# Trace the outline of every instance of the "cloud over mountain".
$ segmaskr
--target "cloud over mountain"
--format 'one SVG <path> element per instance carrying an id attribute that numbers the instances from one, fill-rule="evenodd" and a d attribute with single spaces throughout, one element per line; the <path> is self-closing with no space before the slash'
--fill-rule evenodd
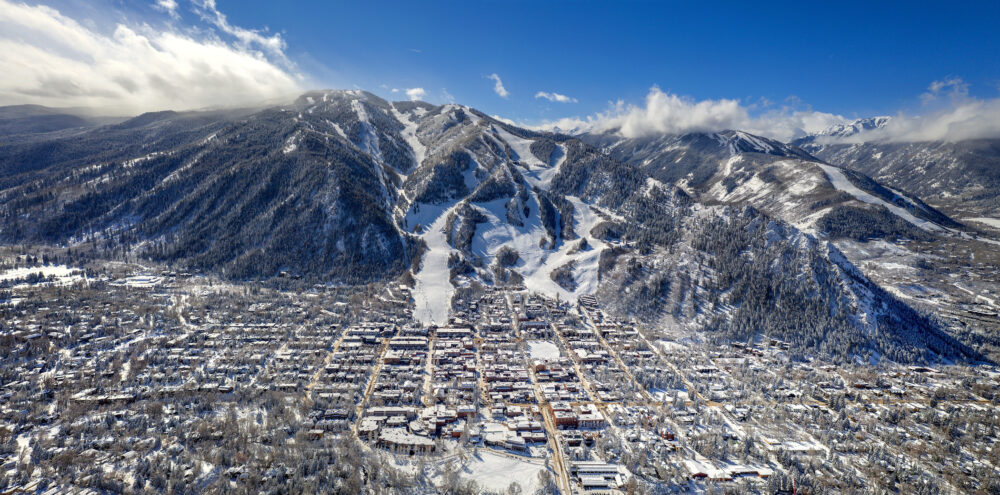
<path id="1" fill-rule="evenodd" d="M 582 118 L 568 118 L 549 122 L 537 127 L 543 129 L 556 129 L 566 132 L 584 131 L 599 132 L 613 131 L 627 138 L 641 137 L 660 134 L 680 134 L 690 132 L 714 132 L 731 129 L 742 130 L 784 141 L 788 141 L 807 135 L 819 133 L 833 125 L 845 123 L 849 120 L 840 115 L 788 106 L 758 112 L 757 105 L 748 105 L 736 99 L 715 99 L 697 100 L 663 91 L 654 85 L 649 91 L 642 105 L 628 104 L 619 99 L 606 111 Z M 816 138 L 823 143 L 949 141 L 1000 137 L 1000 98 L 982 99 L 969 96 L 968 85 L 961 78 L 947 78 L 930 84 L 927 91 L 919 96 L 923 104 L 920 114 L 899 112 L 885 126 L 846 137 L 823 136 Z"/>
<path id="2" fill-rule="evenodd" d="M 696 100 L 663 91 L 655 86 L 649 90 L 643 105 L 627 104 L 620 99 L 607 111 L 581 119 L 577 118 L 564 119 L 544 124 L 542 128 L 558 128 L 562 130 L 616 131 L 625 137 L 633 138 L 659 134 L 676 134 L 690 132 L 711 132 L 732 129 L 739 129 L 784 140 L 819 131 L 833 124 L 847 121 L 843 116 L 809 110 L 795 110 L 787 107 L 762 113 L 755 116 L 751 114 L 751 108 L 734 99 Z"/>
<path id="3" fill-rule="evenodd" d="M 76 106 L 99 107 L 108 112 L 129 113 L 167 109 L 179 110 L 205 107 L 250 104 L 295 93 L 301 90 L 302 79 L 284 54 L 284 43 L 278 35 L 268 36 L 230 24 L 211 1 L 203 1 L 197 9 L 218 29 L 200 35 L 170 27 L 157 28 L 145 23 L 118 23 L 111 32 L 103 32 L 89 23 L 80 22 L 47 5 L 34 6 L 0 0 L 0 105 L 32 103 L 54 106 Z M 173 14 L 177 7 L 175 2 L 159 2 L 159 6 Z M 228 43 L 223 37 L 236 38 Z"/>
<path id="4" fill-rule="evenodd" d="M 869 142 L 908 142 L 941 141 L 955 142 L 972 139 L 1000 138 L 1000 98 L 977 98 L 969 96 L 968 84 L 960 78 L 950 77 L 930 83 L 927 91 L 921 95 L 925 113 L 918 115 L 900 113 L 895 116 L 882 127 L 842 138 L 824 138 L 818 141 L 822 144 Z"/>

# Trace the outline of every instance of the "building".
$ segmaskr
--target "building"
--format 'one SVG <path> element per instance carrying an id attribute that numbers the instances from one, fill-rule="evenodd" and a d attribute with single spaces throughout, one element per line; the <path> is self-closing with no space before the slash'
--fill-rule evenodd
<path id="1" fill-rule="evenodd" d="M 377 446 L 391 451 L 395 453 L 410 455 L 429 453 L 435 451 L 435 443 L 429 438 L 408 433 L 404 428 L 386 428 L 381 431 L 378 439 Z"/>

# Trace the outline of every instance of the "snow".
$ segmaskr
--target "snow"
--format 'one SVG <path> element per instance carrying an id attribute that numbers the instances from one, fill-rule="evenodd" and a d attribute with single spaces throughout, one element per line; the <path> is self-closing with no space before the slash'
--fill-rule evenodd
<path id="1" fill-rule="evenodd" d="M 521 485 L 522 493 L 533 493 L 540 488 L 538 481 L 538 473 L 546 469 L 543 464 L 520 459 L 510 456 L 490 452 L 480 448 L 478 456 L 473 457 L 463 470 L 463 477 L 474 480 L 481 489 L 496 492 L 505 492 L 512 482 L 516 482 Z"/>
<path id="2" fill-rule="evenodd" d="M 741 131 L 737 131 L 728 143 L 729 150 L 731 155 L 735 155 L 741 152 L 736 147 L 738 141 L 743 141 L 749 143 L 754 151 L 765 153 L 769 153 L 774 151 L 774 147 L 756 136 Z M 720 139 L 723 139 L 720 135 Z"/>
<path id="3" fill-rule="evenodd" d="M 574 229 L 578 235 L 586 237 L 590 248 L 581 252 L 569 253 L 580 241 L 574 240 L 561 243 L 555 251 L 539 247 L 540 241 L 547 235 L 537 215 L 539 207 L 533 194 L 527 203 L 532 213 L 521 228 L 506 222 L 505 199 L 473 205 L 485 215 L 487 222 L 479 226 L 471 247 L 473 252 L 492 259 L 501 246 L 508 245 L 517 251 L 520 258 L 515 268 L 524 278 L 524 284 L 528 289 L 567 300 L 574 300 L 580 295 L 591 294 L 597 290 L 597 276 L 600 253 L 606 245 L 602 241 L 589 237 L 589 231 L 603 219 L 576 197 L 569 196 L 565 198 L 574 205 Z M 550 277 L 551 271 L 571 261 L 577 262 L 572 272 L 577 284 L 575 291 L 568 291 L 554 282 Z"/>
<path id="4" fill-rule="evenodd" d="M 326 118 L 326 123 L 330 125 L 335 131 L 339 135 L 346 141 L 350 142 L 350 140 L 339 124 L 333 122 Z"/>
<path id="5" fill-rule="evenodd" d="M 360 148 L 374 158 L 376 162 L 381 163 L 384 161 L 374 126 L 370 123 L 367 112 L 359 100 L 352 100 L 351 105 L 357 116 L 361 124 L 364 131 L 361 137 L 361 143 L 355 143 Z"/>
<path id="6" fill-rule="evenodd" d="M 289 137 L 286 141 L 282 151 L 285 155 L 293 152 L 296 150 L 297 146 L 296 140 L 298 136 L 298 130 L 293 135 Z"/>
<path id="7" fill-rule="evenodd" d="M 64 265 L 44 265 L 40 266 L 15 268 L 0 272 L 0 281 L 18 279 L 24 278 L 32 274 L 42 273 L 45 277 L 54 276 L 58 278 L 68 277 L 81 271 L 75 268 L 71 268 Z"/>
<path id="8" fill-rule="evenodd" d="M 518 156 L 518 158 L 521 163 L 530 167 L 546 167 L 547 165 L 537 158 L 530 150 L 530 148 L 534 140 L 518 137 L 499 127 L 494 127 L 496 132 L 512 149 Z"/>
<path id="9" fill-rule="evenodd" d="M 464 150 L 469 157 L 472 163 L 467 170 L 463 171 L 463 180 L 466 187 L 469 191 L 473 191 L 478 186 L 479 182 L 478 178 L 476 177 L 476 173 L 479 168 L 480 167 L 475 154 L 466 149 Z"/>
<path id="10" fill-rule="evenodd" d="M 55 285 L 67 285 L 79 280 L 84 280 L 81 269 L 68 267 L 64 265 L 41 265 L 43 266 L 25 267 L 9 269 L 0 273 L 0 281 L 23 279 L 33 274 L 41 273 L 45 277 L 55 277 Z"/>
<path id="11" fill-rule="evenodd" d="M 407 225 L 427 225 L 426 221 L 434 220 L 421 236 L 427 246 L 422 262 L 420 271 L 415 274 L 416 282 L 412 293 L 415 301 L 414 318 L 426 324 L 447 324 L 451 298 L 454 290 L 450 280 L 450 271 L 448 265 L 448 258 L 452 250 L 446 239 L 444 230 L 448 215 L 454 207 L 420 204 L 420 213 L 407 215 Z"/>
<path id="12" fill-rule="evenodd" d="M 529 352 L 531 359 L 550 360 L 555 360 L 559 359 L 560 355 L 558 347 L 552 341 L 528 341 Z"/>
<path id="13" fill-rule="evenodd" d="M 994 228 L 1000 228 L 1000 219 L 994 218 L 989 218 L 980 217 L 976 218 L 966 218 L 962 221 L 969 222 L 974 222 L 984 224 Z"/>
<path id="14" fill-rule="evenodd" d="M 896 205 L 889 203 L 862 190 L 849 181 L 840 169 L 829 165 L 819 164 L 829 178 L 833 186 L 838 190 L 846 192 L 850 194 L 859 200 L 871 204 L 882 205 L 898 216 L 918 227 L 930 231 L 942 231 L 941 227 L 931 222 L 917 218 L 908 211 Z"/>
<path id="15" fill-rule="evenodd" d="M 887 262 L 888 263 L 883 263 L 879 265 L 881 268 L 889 270 L 914 270 L 914 268 L 910 266 L 897 263 Z"/>
<path id="16" fill-rule="evenodd" d="M 738 154 L 730 157 L 726 162 L 724 166 L 722 174 L 727 177 L 731 175 L 733 171 L 733 165 L 738 163 L 743 160 L 743 155 Z"/>
<path id="17" fill-rule="evenodd" d="M 557 146 L 561 153 L 552 166 L 547 168 L 536 168 L 523 171 L 522 174 L 526 181 L 532 186 L 548 190 L 552 180 L 558 173 L 561 169 L 561 166 L 565 160 L 566 156 L 565 149 L 561 144 Z"/>
<path id="18" fill-rule="evenodd" d="M 405 126 L 401 133 L 402 136 L 413 152 L 413 157 L 417 166 L 423 162 L 427 152 L 426 146 L 420 142 L 416 135 L 418 124 L 411 119 L 408 115 L 404 115 L 393 106 L 391 106 L 392 112 L 398 121 Z M 421 107 L 417 109 L 423 110 Z"/>

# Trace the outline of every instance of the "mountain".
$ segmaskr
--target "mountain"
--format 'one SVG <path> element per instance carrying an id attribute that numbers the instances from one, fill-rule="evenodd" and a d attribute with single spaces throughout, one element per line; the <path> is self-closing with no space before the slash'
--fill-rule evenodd
<path id="1" fill-rule="evenodd" d="M 37 139 L 50 139 L 58 134 L 65 135 L 84 131 L 101 125 L 119 122 L 123 118 L 93 116 L 90 112 L 78 109 L 51 108 L 37 105 L 0 106 L 0 133 L 6 142 L 21 141 L 29 141 Z"/>
<path id="2" fill-rule="evenodd" d="M 1000 139 L 983 139 L 952 142 L 939 141 L 927 142 L 843 142 L 819 139 L 813 135 L 794 142 L 810 153 L 826 161 L 867 175 L 890 187 L 911 192 L 923 198 L 935 207 L 956 218 L 1000 218 Z M 864 138 L 864 134 L 858 134 L 852 141 Z"/>
<path id="3" fill-rule="evenodd" d="M 801 147 L 819 141 L 830 141 L 857 136 L 864 133 L 883 128 L 891 121 L 891 117 L 885 116 L 879 116 L 854 120 L 853 122 L 842 124 L 835 124 L 817 133 L 805 136 L 794 141 L 793 144 Z"/>
<path id="4" fill-rule="evenodd" d="M 353 112 L 352 103 L 361 111 L 388 105 L 371 94 L 310 113 L 298 111 L 305 103 L 251 113 L 236 111 L 145 114 L 122 123 L 54 141 L 0 146 L 0 168 L 3 172 L 3 238 L 51 242 L 99 242 L 114 248 L 133 247 L 154 260 L 178 260 L 189 268 L 211 270 L 239 279 L 277 276 L 281 271 L 354 282 L 375 280 L 404 268 L 413 249 L 412 241 L 395 229 L 392 216 L 395 188 L 385 184 L 399 179 L 393 168 L 334 131 L 326 121 L 342 112 Z M 344 128 L 358 139 L 367 139 L 365 126 L 356 120 L 343 119 Z M 398 162 L 400 168 L 412 166 L 409 162 Z"/>
<path id="5" fill-rule="evenodd" d="M 600 147 L 611 157 L 636 166 L 658 181 L 676 185 L 701 201 L 736 205 L 750 204 L 805 231 L 837 237 L 850 237 L 862 240 L 878 238 L 925 238 L 928 234 L 959 226 L 957 222 L 922 202 L 918 197 L 882 186 L 863 174 L 828 164 L 799 147 L 739 131 L 656 136 L 641 138 L 622 138 L 612 131 L 597 135 L 582 135 L 581 139 Z"/>
<path id="6" fill-rule="evenodd" d="M 789 342 L 796 356 L 819 352 L 837 359 L 914 361 L 979 359 L 976 353 L 950 337 L 940 324 L 879 287 L 844 256 L 828 238 L 918 238 L 946 230 L 953 222 L 915 198 L 881 186 L 864 176 L 823 163 L 799 148 L 738 131 L 628 140 L 609 135 L 572 137 L 517 128 L 462 105 L 387 101 L 364 91 L 311 91 L 290 104 L 263 109 L 145 114 L 123 122 L 35 141 L 0 140 L 0 241 L 64 244 L 97 257 L 135 257 L 216 273 L 232 280 L 268 280 L 290 274 L 306 283 L 359 284 L 396 281 L 412 286 L 414 317 L 426 323 L 448 323 L 453 294 L 500 285 L 518 286 L 566 299 L 594 294 L 612 313 L 695 338 L 744 341 L 765 336 Z"/>

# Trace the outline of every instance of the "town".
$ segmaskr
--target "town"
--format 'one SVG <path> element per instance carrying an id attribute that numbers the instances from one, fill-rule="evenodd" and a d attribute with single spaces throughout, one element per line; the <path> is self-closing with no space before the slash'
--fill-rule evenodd
<path id="1" fill-rule="evenodd" d="M 566 302 L 517 287 L 481 287 L 458 291 L 447 325 L 425 325 L 413 319 L 410 289 L 404 285 L 291 289 L 229 283 L 203 275 L 126 263 L 92 263 L 76 268 L 11 250 L 4 257 L 0 339 L 4 354 L 0 372 L 0 493 L 136 493 L 152 490 L 198 493 L 256 492 L 292 480 L 323 492 L 358 493 L 379 485 L 390 492 L 505 493 L 816 493 L 820 492 L 993 493 L 1000 487 L 997 392 L 1000 373 L 995 367 L 871 365 L 790 359 L 783 342 L 771 339 L 726 344 L 675 335 L 607 314 L 593 295 Z"/>

